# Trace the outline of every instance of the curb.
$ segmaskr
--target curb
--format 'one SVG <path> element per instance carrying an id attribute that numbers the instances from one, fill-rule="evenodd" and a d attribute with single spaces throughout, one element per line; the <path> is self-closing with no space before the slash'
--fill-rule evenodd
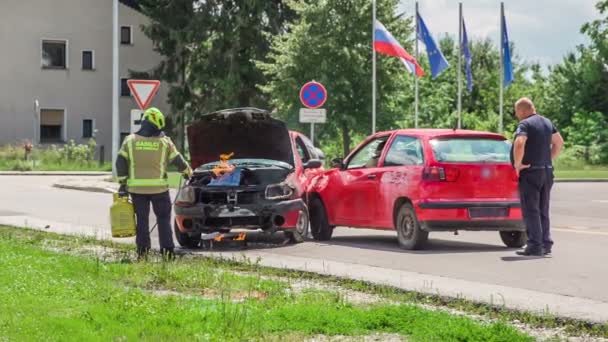
<path id="1" fill-rule="evenodd" d="M 79 186 L 56 183 L 51 186 L 61 189 L 73 190 L 89 192 L 100 193 L 109 193 L 111 194 L 116 192 L 117 191 L 111 188 L 105 188 L 89 186 Z"/>
<path id="2" fill-rule="evenodd" d="M 72 172 L 68 171 L 30 171 L 26 172 L 10 171 L 0 171 L 0 176 L 111 176 L 112 174 L 111 172 L 95 171 L 76 171 Z"/>

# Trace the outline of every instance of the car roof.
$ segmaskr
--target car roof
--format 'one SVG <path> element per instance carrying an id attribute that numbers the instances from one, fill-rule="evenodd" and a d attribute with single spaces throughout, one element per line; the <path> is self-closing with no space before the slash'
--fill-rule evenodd
<path id="1" fill-rule="evenodd" d="M 502 135 L 497 133 L 481 131 L 470 130 L 456 129 L 428 129 L 401 129 L 389 131 L 380 132 L 374 135 L 377 136 L 381 136 L 381 135 L 397 133 L 398 134 L 411 135 L 421 137 L 431 138 L 438 137 L 461 136 L 478 136 L 493 138 L 504 139 L 506 138 Z"/>

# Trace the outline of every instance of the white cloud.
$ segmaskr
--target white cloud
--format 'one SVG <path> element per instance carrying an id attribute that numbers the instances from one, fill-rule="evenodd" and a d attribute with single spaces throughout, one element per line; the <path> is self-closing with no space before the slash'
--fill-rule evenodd
<path id="1" fill-rule="evenodd" d="M 505 11 L 510 40 L 515 43 L 517 56 L 527 61 L 538 61 L 545 65 L 558 63 L 567 52 L 574 50 L 577 45 L 588 42 L 587 38 L 580 33 L 580 27 L 586 22 L 598 18 L 599 14 L 595 8 L 596 0 L 507 0 L 505 4 Z M 463 11 L 468 33 L 471 38 L 490 38 L 498 42 L 500 23 L 500 0 L 463 0 Z M 419 0 L 421 14 L 429 28 L 436 37 L 446 33 L 457 36 L 458 28 L 458 1 L 450 0 Z M 411 15 L 414 11 L 415 0 L 403 0 L 398 11 Z"/>

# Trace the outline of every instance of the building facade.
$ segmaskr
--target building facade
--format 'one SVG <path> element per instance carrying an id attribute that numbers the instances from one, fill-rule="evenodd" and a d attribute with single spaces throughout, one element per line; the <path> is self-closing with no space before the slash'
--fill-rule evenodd
<path id="1" fill-rule="evenodd" d="M 0 5 L 0 44 L 4 47 L 0 65 L 0 145 L 32 141 L 38 144 L 58 144 L 73 140 L 78 143 L 83 143 L 94 137 L 99 147 L 104 146 L 106 161 L 111 157 L 112 117 L 112 0 L 1 0 Z M 121 1 L 119 6 L 120 44 L 119 50 L 120 92 L 119 104 L 121 136 L 129 134 L 131 126 L 131 110 L 138 108 L 128 89 L 126 81 L 129 77 L 129 71 L 151 71 L 162 59 L 154 50 L 152 42 L 142 33 L 141 26 L 149 20 L 134 8 L 133 1 Z M 169 115 L 166 101 L 167 87 L 163 83 L 152 104 Z"/>

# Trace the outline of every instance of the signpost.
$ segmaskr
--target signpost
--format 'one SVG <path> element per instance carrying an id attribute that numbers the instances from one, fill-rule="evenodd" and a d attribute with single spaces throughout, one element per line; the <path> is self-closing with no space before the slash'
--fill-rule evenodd
<path id="1" fill-rule="evenodd" d="M 143 111 L 138 109 L 132 109 L 130 114 L 130 132 L 133 133 L 137 132 L 141 127 L 141 120 L 143 115 Z"/>
<path id="2" fill-rule="evenodd" d="M 301 102 L 306 108 L 300 109 L 300 123 L 311 123 L 311 130 L 310 139 L 314 144 L 314 123 L 326 123 L 326 110 L 321 108 L 325 103 L 327 99 L 327 91 L 323 85 L 315 81 L 311 81 L 303 85 L 300 91 L 300 98 Z"/>

